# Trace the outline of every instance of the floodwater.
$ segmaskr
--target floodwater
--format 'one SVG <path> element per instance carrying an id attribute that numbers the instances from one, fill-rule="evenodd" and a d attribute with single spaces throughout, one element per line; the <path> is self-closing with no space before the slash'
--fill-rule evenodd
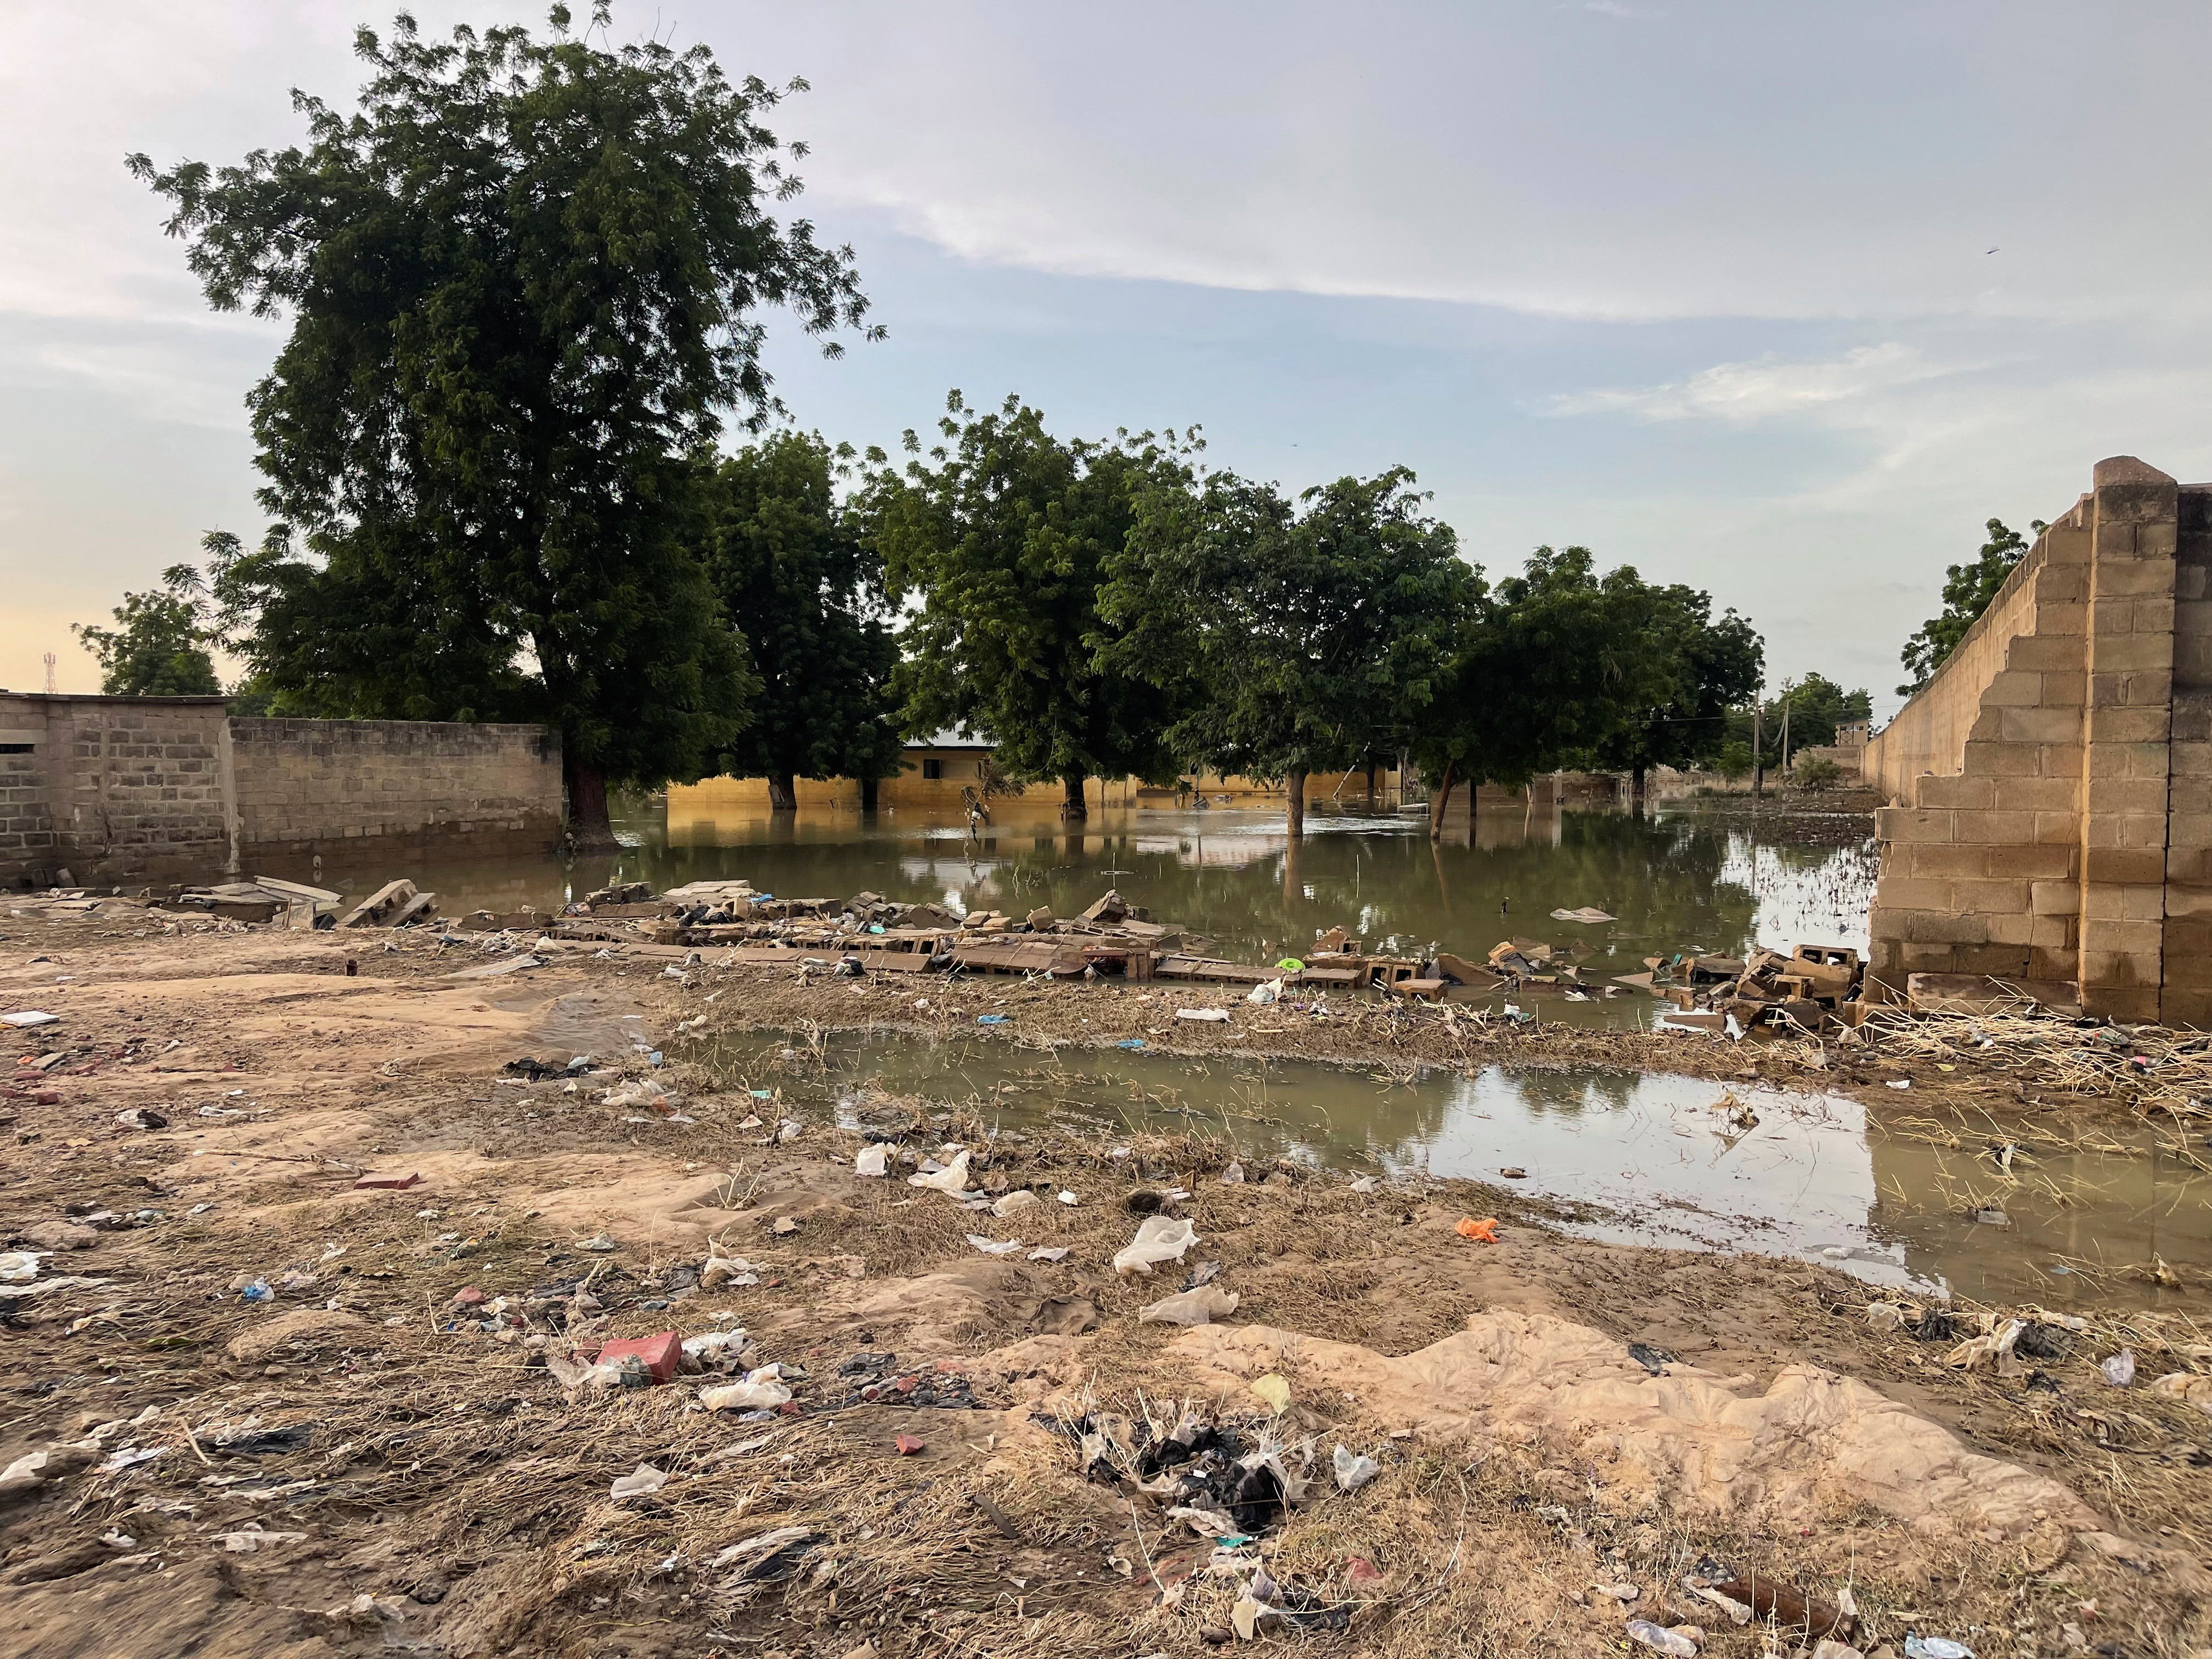
<path id="1" fill-rule="evenodd" d="M 1300 843 L 1291 846 L 1277 811 L 1111 808 L 1072 830 L 1042 801 L 994 801 L 994 823 L 972 835 L 963 817 L 904 811 L 869 815 L 826 809 L 776 816 L 744 804 L 716 807 L 712 788 L 686 793 L 706 805 L 672 813 L 660 799 L 626 802 L 617 831 L 634 843 L 611 858 L 416 861 L 403 869 L 337 854 L 319 870 L 323 883 L 362 896 L 400 874 L 437 893 L 443 914 L 556 907 L 614 880 L 647 880 L 663 889 L 697 878 L 741 878 L 778 896 L 846 898 L 866 889 L 902 902 L 933 899 L 953 909 L 1078 914 L 1110 885 L 1160 921 L 1182 923 L 1231 959 L 1263 962 L 1302 951 L 1317 933 L 1340 925 L 1377 951 L 1419 955 L 1434 945 L 1478 959 L 1509 936 L 1589 945 L 1589 976 L 1640 972 L 1644 957 L 1686 949 L 1735 954 L 1751 946 L 1813 943 L 1864 947 L 1875 859 L 1864 815 L 1814 823 L 1809 841 L 1805 819 L 1723 815 L 1689 803 L 1640 820 L 1620 811 L 1562 810 L 1547 804 L 1484 810 L 1433 844 L 1419 813 L 1313 812 Z M 1614 1026 L 1648 1021 L 1653 1004 L 1640 994 L 1587 1003 L 1543 997 L 1539 1017 Z M 1619 918 L 1596 926 L 1553 921 L 1550 912 L 1594 906 Z"/>
<path id="2" fill-rule="evenodd" d="M 1797 1257 L 1832 1265 L 1883 1287 L 2054 1307 L 2179 1305 L 2188 1292 L 2160 1289 L 2147 1271 L 2160 1258 L 2193 1285 L 2212 1271 L 2212 1175 L 2148 1138 L 2098 1152 L 2026 1140 L 2002 1172 L 1979 1137 L 1934 1121 L 1919 1108 L 1660 1074 L 1598 1071 L 1431 1070 L 1393 1077 L 1305 1061 L 1209 1060 L 1139 1052 L 1063 1048 L 1048 1055 L 987 1040 L 933 1043 L 887 1036 L 833 1037 L 786 1060 L 784 1038 L 757 1032 L 724 1039 L 713 1062 L 733 1086 L 775 1087 L 790 1101 L 861 1125 L 885 1095 L 977 1110 L 1003 1133 L 1052 1124 L 1111 1134 L 1146 1127 L 1224 1136 L 1246 1158 L 1288 1157 L 1343 1170 L 1498 1181 L 1508 1166 L 1527 1172 L 1514 1186 L 1559 1206 L 1568 1231 L 1603 1241 Z M 1756 1123 L 1730 1121 L 1735 1107 L 1747 1108 Z"/>

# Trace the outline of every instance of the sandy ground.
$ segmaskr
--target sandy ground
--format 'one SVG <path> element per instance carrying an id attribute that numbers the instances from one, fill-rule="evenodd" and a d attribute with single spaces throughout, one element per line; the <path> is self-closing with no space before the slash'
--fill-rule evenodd
<path id="1" fill-rule="evenodd" d="M 2154 1377 L 2212 1370 L 2212 1354 L 2130 1328 L 2140 1376 L 2123 1391 L 2096 1370 L 2117 1339 L 2096 1326 L 2009 1376 L 1944 1364 L 1954 1346 L 1869 1326 L 1868 1286 L 1801 1262 L 1617 1248 L 1565 1237 L 1510 1192 L 1443 1182 L 1358 1192 L 1340 1176 L 1257 1165 L 1225 1185 L 1221 1147 L 1196 1139 L 1101 1146 L 1000 1135 L 878 1099 L 868 1121 L 918 1158 L 963 1144 L 982 1194 L 1037 1194 L 1004 1218 L 852 1166 L 860 1137 L 817 1121 L 779 1142 L 780 1103 L 722 1092 L 686 1060 L 678 1026 L 975 1030 L 978 1012 L 1006 1012 L 1006 1041 L 1115 1040 L 1390 1064 L 1598 1061 L 1851 1088 L 1917 1074 L 1930 1108 L 2058 1109 L 2043 1077 L 1859 1045 L 1764 1048 L 1542 1028 L 1534 1035 L 1362 1003 L 1322 1020 L 1181 1028 L 1134 988 L 816 981 L 580 957 L 489 980 L 453 975 L 486 959 L 431 939 L 170 930 L 150 917 L 10 918 L 0 908 L 0 1011 L 47 1009 L 60 1023 L 16 1035 L 0 1101 L 0 1226 L 59 1291 L 1 1285 L 0 1465 L 47 1452 L 0 1500 L 0 1653 L 47 1656 L 333 1654 L 1196 1654 L 1241 1644 L 1237 1603 L 1259 1613 L 1255 1641 L 1323 1653 L 1618 1654 L 1631 1618 L 1686 1627 L 1723 1659 L 1809 1647 L 1804 1603 L 1869 1654 L 1939 1635 L 1989 1654 L 2180 1656 L 2206 1650 L 2211 1421 Z M 800 1368 L 790 1407 L 754 1422 L 702 1407 L 713 1376 L 605 1393 L 565 1389 L 557 1365 L 612 1337 L 743 1328 L 760 1362 Z M 1310 1486 L 1241 1549 L 1170 1515 L 1141 1453 L 1189 1409 Z M 1110 1267 L 1139 1224 L 1131 1194 L 1177 1190 L 1197 1246 L 1146 1276 Z M 1139 1317 L 1207 1262 L 1237 1306 L 1188 1331 Z M 620 1072 L 569 1087 L 503 1074 L 507 1061 L 588 1052 Z M 681 1120 L 604 1095 L 648 1078 L 675 1091 Z M 741 1256 L 759 1282 L 701 1287 L 696 1271 L 715 1256 Z M 1338 1443 L 1382 1468 L 1349 1493 L 1328 1473 Z M 1742 1626 L 1697 1582 L 1731 1582 L 1755 1604 Z M 644 1463 L 670 1480 L 625 1501 L 610 1487 Z M 525 1322 L 485 1332 L 476 1291 Z M 408 1190 L 355 1190 L 362 1174 L 422 1177 Z M 1466 1217 L 1498 1220 L 1496 1244 L 1459 1236 Z M 853 1377 L 881 1376 L 885 1399 L 857 1401 Z M 984 1255 L 969 1233 L 1024 1249 Z"/>

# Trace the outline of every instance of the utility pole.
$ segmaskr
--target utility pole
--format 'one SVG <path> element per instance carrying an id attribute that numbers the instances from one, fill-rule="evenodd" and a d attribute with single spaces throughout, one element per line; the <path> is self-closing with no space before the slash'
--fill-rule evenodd
<path id="1" fill-rule="evenodd" d="M 1791 704 L 1785 701 L 1781 737 L 1781 769 L 1786 781 L 1790 769 L 1790 725 Z"/>
<path id="2" fill-rule="evenodd" d="M 1763 796 L 1764 775 L 1763 732 L 1763 690 L 1755 696 L 1753 734 L 1753 764 L 1752 776 L 1752 796 L 1755 801 Z"/>

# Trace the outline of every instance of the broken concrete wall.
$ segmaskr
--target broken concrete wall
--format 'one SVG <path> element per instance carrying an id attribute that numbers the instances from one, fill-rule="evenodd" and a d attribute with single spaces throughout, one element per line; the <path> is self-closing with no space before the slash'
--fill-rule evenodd
<path id="1" fill-rule="evenodd" d="M 2212 1012 L 2212 973 L 2200 934 L 2212 921 L 2212 486 L 2186 487 L 2132 457 L 2099 463 L 2090 492 L 2047 528 L 1953 657 L 1868 749 L 1864 773 L 1893 799 L 1878 817 L 1883 863 L 1872 917 L 1872 976 L 1903 993 L 1912 974 L 1997 975 L 2045 998 L 2121 1018 L 2202 1024 Z"/>
<path id="2" fill-rule="evenodd" d="M 473 851 L 544 850 L 558 843 L 562 805 L 558 736 L 541 727 L 410 722 L 228 720 L 222 699 L 0 695 L 0 884 L 52 881 L 65 869 L 79 883 L 216 872 L 254 854 L 332 850 L 380 837 L 453 842 Z"/>

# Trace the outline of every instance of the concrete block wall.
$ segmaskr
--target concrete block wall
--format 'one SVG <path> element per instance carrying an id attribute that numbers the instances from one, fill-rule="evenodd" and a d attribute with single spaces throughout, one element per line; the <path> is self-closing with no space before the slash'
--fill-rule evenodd
<path id="1" fill-rule="evenodd" d="M 62 870 L 85 883 L 234 872 L 253 855 L 358 846 L 365 837 L 465 842 L 471 852 L 544 851 L 558 844 L 563 812 L 559 737 L 542 726 L 363 721 L 228 720 L 222 699 L 0 695 L 0 884 L 56 880 Z"/>
<path id="2" fill-rule="evenodd" d="M 2043 997 L 2119 1018 L 2203 1025 L 2212 1015 L 2212 966 L 2202 948 L 2212 933 L 2212 487 L 2187 489 L 2132 457 L 2099 463 L 2090 492 L 2045 531 L 1954 657 L 1868 750 L 1865 775 L 1893 797 L 1877 819 L 1883 858 L 1872 919 L 1873 974 L 1898 993 L 1913 973 L 1997 975 Z"/>
<path id="3" fill-rule="evenodd" d="M 220 861 L 228 850 L 222 771 L 224 708 L 221 698 L 121 698 L 0 694 L 0 775 L 9 780 L 0 840 L 0 878 L 17 870 L 67 867 L 81 877 L 96 864 L 133 869 L 163 857 Z"/>
<path id="4" fill-rule="evenodd" d="M 341 843 L 433 834 L 468 838 L 471 851 L 544 850 L 559 842 L 562 804 L 561 750 L 557 738 L 544 727 L 526 725 L 236 718 L 229 722 L 241 852 L 307 852 Z"/>

